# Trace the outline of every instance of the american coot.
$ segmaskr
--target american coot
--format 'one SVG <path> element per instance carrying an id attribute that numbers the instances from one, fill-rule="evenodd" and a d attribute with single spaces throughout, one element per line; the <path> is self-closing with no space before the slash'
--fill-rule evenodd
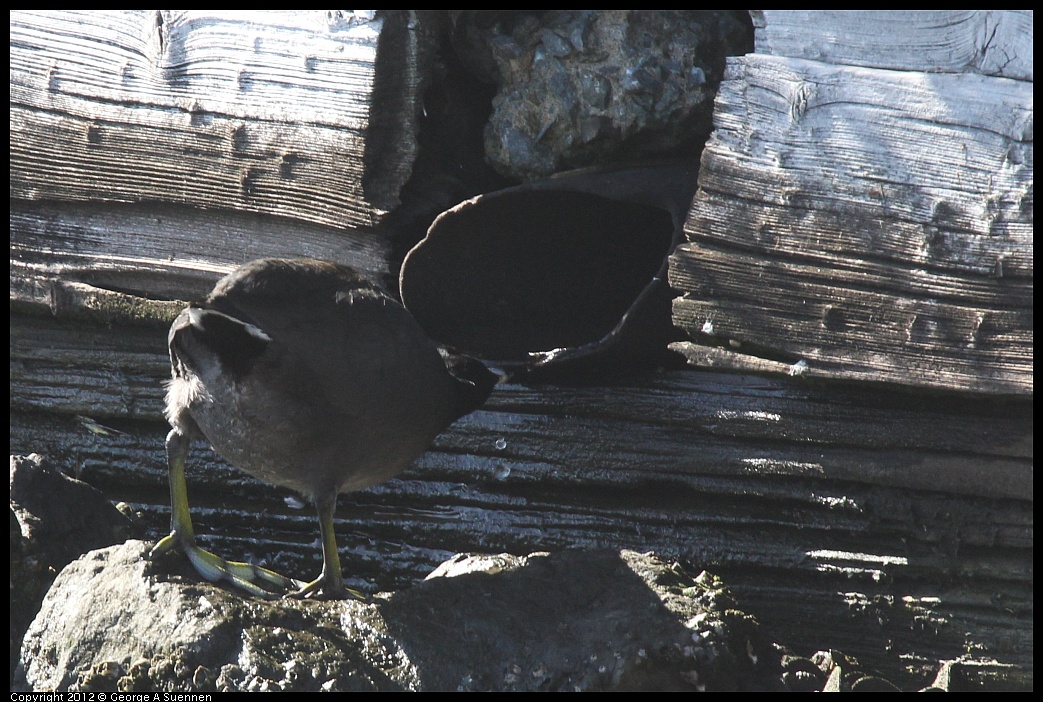
<path id="1" fill-rule="evenodd" d="M 166 441 L 172 504 L 172 531 L 151 551 L 154 556 L 180 547 L 199 573 L 209 580 L 228 580 L 254 594 L 288 593 L 297 596 L 359 596 L 344 587 L 333 523 L 337 495 L 379 483 L 404 471 L 449 424 L 483 404 L 499 378 L 478 360 L 446 351 L 429 339 L 402 305 L 345 265 L 310 259 L 266 259 L 247 263 L 220 280 L 205 302 L 188 306 L 173 323 L 168 337 L 172 374 L 166 397 L 166 415 L 172 427 Z M 197 546 L 191 522 L 184 471 L 191 439 L 204 437 L 227 462 L 262 480 L 299 491 L 317 505 L 323 553 L 323 569 L 318 578 L 305 584 L 251 564 L 227 561 Z"/>

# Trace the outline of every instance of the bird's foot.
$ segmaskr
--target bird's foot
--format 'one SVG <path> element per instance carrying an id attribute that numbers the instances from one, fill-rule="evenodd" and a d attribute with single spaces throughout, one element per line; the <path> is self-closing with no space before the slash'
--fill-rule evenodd
<path id="1" fill-rule="evenodd" d="M 295 595 L 296 591 L 303 590 L 312 584 L 292 579 L 270 570 L 250 563 L 229 561 L 194 544 L 187 542 L 175 531 L 159 541 L 149 554 L 151 559 L 173 550 L 180 549 L 185 553 L 197 573 L 210 582 L 226 581 L 249 594 L 266 599 L 273 599 L 286 595 Z"/>
<path id="2" fill-rule="evenodd" d="M 324 574 L 310 582 L 301 584 L 300 588 L 294 592 L 288 593 L 287 597 L 298 599 L 323 599 L 327 600 L 344 599 L 354 599 L 364 601 L 368 599 L 363 593 L 347 587 L 342 582 L 334 582 L 338 579 L 328 577 Z"/>

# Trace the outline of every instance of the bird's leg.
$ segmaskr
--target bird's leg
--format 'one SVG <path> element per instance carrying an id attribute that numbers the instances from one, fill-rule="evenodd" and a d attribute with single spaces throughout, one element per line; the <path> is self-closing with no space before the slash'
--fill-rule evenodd
<path id="1" fill-rule="evenodd" d="M 339 554 L 337 548 L 333 517 L 335 511 L 337 494 L 334 490 L 331 495 L 326 495 L 315 500 L 320 526 L 320 533 L 323 555 L 323 568 L 318 578 L 304 585 L 289 596 L 297 598 L 320 596 L 331 599 L 341 599 L 349 597 L 362 600 L 366 599 L 363 594 L 344 586 Z"/>
<path id="2" fill-rule="evenodd" d="M 169 551 L 179 548 L 185 552 L 196 571 L 204 578 L 212 582 L 226 580 L 245 591 L 259 597 L 272 598 L 302 586 L 301 582 L 249 563 L 228 561 L 199 547 L 196 543 L 188 502 L 185 469 L 190 440 L 181 430 L 174 427 L 167 436 L 166 445 L 172 508 L 171 523 L 171 533 L 159 541 L 151 551 L 150 558 L 154 558 Z M 273 592 L 256 584 L 260 583 L 278 590 Z"/>

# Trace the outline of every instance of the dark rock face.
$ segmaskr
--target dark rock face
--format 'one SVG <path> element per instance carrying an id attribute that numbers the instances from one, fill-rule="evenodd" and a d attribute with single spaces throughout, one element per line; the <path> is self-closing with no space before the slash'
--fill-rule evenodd
<path id="1" fill-rule="evenodd" d="M 506 177 L 528 179 L 587 165 L 698 149 L 709 134 L 714 95 L 723 72 L 725 57 L 752 51 L 752 29 L 736 13 L 712 11 L 563 10 L 540 13 L 498 13 L 495 19 L 465 13 L 456 17 L 457 48 L 470 66 L 500 87 L 486 131 L 486 154 L 493 166 Z"/>
<path id="2" fill-rule="evenodd" d="M 10 607 L 11 618 L 9 631 L 11 650 L 9 674 L 13 674 L 22 637 L 29 626 L 57 572 L 85 552 L 120 542 L 134 531 L 134 522 L 108 501 L 100 491 L 85 483 L 65 475 L 38 454 L 10 457 L 9 545 L 11 570 Z"/>

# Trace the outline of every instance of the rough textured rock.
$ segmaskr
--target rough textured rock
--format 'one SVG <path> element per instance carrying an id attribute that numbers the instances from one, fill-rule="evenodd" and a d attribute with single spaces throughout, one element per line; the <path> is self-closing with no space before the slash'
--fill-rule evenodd
<path id="1" fill-rule="evenodd" d="M 464 13 L 457 16 L 454 29 L 457 47 L 471 67 L 499 86 L 485 135 L 487 159 L 504 176 L 526 179 L 544 176 L 564 169 L 698 148 L 709 134 L 714 94 L 723 73 L 725 56 L 745 53 L 752 49 L 751 28 L 734 13 L 711 11 L 563 10 L 542 12 Z"/>
<path id="2" fill-rule="evenodd" d="M 162 574 L 145 560 L 148 544 L 134 541 L 88 554 L 62 571 L 25 638 L 16 686 L 36 690 L 478 690 L 781 689 L 780 652 L 760 634 L 756 622 L 734 609 L 734 603 L 716 578 L 705 572 L 693 578 L 677 565 L 666 564 L 650 554 L 570 551 L 528 556 L 459 557 L 410 590 L 379 596 L 368 602 L 258 601 L 209 585 Z"/>
<path id="3" fill-rule="evenodd" d="M 21 535 L 27 547 L 34 550 L 36 558 L 44 565 L 58 570 L 87 551 L 118 543 L 126 539 L 132 529 L 132 522 L 98 490 L 88 484 L 65 475 L 50 465 L 38 453 L 27 456 L 12 456 L 10 460 L 10 508 L 20 527 Z"/>
<path id="4" fill-rule="evenodd" d="M 124 541 L 132 530 L 132 521 L 117 509 L 94 487 L 65 475 L 50 465 L 38 454 L 10 457 L 9 543 L 11 571 L 10 586 L 10 620 L 9 639 L 11 655 L 9 674 L 13 673 L 21 640 L 57 572 L 84 552 Z"/>

